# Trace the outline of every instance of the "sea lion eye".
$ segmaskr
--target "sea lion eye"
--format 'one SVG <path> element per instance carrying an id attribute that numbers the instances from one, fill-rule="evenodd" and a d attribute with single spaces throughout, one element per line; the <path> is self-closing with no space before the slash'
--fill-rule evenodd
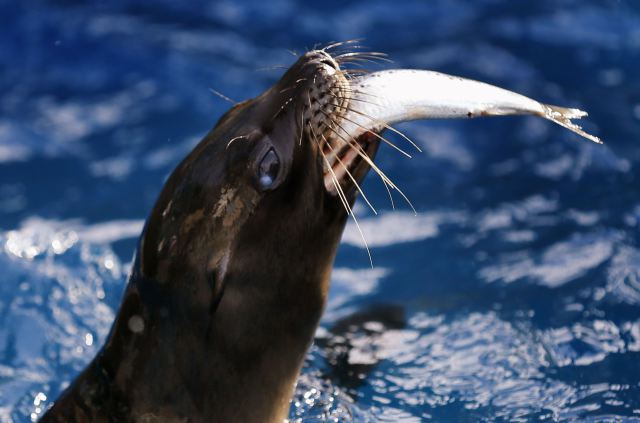
<path id="1" fill-rule="evenodd" d="M 280 168 L 280 161 L 274 148 L 270 148 L 262 158 L 258 168 L 258 182 L 261 189 L 266 189 L 272 188 L 278 176 Z"/>

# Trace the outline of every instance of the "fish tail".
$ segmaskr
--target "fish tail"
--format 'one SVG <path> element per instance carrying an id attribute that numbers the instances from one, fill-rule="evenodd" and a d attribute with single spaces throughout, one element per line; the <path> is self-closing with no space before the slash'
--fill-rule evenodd
<path id="1" fill-rule="evenodd" d="M 572 119 L 579 119 L 588 115 L 588 112 L 573 108 L 567 108 L 551 105 L 543 104 L 543 111 L 540 115 L 545 118 L 554 122 L 598 144 L 603 144 L 601 139 L 584 131 L 582 127 L 572 122 Z"/>

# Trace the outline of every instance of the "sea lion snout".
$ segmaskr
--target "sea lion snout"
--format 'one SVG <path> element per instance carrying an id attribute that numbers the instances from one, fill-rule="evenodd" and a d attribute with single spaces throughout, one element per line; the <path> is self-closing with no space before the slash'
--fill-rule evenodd
<path id="1" fill-rule="evenodd" d="M 276 117 L 288 116 L 299 131 L 298 144 L 308 143 L 316 152 L 316 157 L 322 168 L 322 182 L 326 192 L 344 204 L 351 203 L 356 188 L 371 166 L 379 141 L 378 137 L 368 137 L 369 131 L 362 132 L 355 138 L 345 132 L 344 127 L 348 122 L 344 116 L 353 109 L 351 102 L 353 95 L 358 92 L 352 83 L 357 72 L 353 69 L 349 70 L 341 67 L 341 62 L 351 58 L 348 54 L 334 56 L 326 49 L 309 51 L 300 57 L 296 63 L 289 69 L 275 87 L 266 92 L 267 100 L 281 104 Z"/>

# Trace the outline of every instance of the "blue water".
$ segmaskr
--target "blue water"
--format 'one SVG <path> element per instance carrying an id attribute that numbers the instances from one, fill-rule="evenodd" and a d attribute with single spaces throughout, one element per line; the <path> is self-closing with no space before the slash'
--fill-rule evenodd
<path id="1" fill-rule="evenodd" d="M 550 103 L 585 108 L 592 114 L 585 128 L 606 140 L 605 147 L 592 144 L 551 123 L 531 118 L 420 122 L 399 126 L 425 150 L 410 160 L 382 147 L 378 163 L 412 200 L 418 216 L 399 201 L 394 212 L 383 187 L 371 176 L 364 189 L 381 214 L 374 216 L 361 204 L 356 208 L 373 256 L 372 269 L 355 228 L 348 226 L 336 261 L 331 298 L 292 403 L 291 418 L 301 421 L 640 421 L 640 77 L 640 4 L 635 1 L 592 0 L 372 1 L 128 1 L 4 1 L 0 4 L 0 422 L 34 421 L 102 345 L 118 305 L 139 231 L 167 175 L 230 105 L 209 91 L 214 89 L 237 101 L 257 95 L 272 84 L 295 58 L 288 50 L 303 52 L 318 43 L 362 37 L 373 50 L 389 53 L 396 67 L 429 68 L 490 82 Z"/>

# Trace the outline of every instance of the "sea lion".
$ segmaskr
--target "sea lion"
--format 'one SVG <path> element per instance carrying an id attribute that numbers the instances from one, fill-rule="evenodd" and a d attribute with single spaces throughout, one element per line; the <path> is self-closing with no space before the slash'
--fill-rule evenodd
<path id="1" fill-rule="evenodd" d="M 528 98 L 484 84 L 425 71 L 388 71 L 359 75 L 344 70 L 345 62 L 378 56 L 372 53 L 336 52 L 340 43 L 302 55 L 275 85 L 257 98 L 239 104 L 230 109 L 169 177 L 148 219 L 140 239 L 133 268 L 117 318 L 102 350 L 45 414 L 41 422 L 280 422 L 286 417 L 294 385 L 326 301 L 332 264 L 346 222 L 367 171 L 373 167 L 390 189 L 396 188 L 372 162 L 388 124 L 403 120 L 442 117 L 536 113 L 581 133 L 569 120 L 583 115 L 578 110 L 544 106 Z"/>

